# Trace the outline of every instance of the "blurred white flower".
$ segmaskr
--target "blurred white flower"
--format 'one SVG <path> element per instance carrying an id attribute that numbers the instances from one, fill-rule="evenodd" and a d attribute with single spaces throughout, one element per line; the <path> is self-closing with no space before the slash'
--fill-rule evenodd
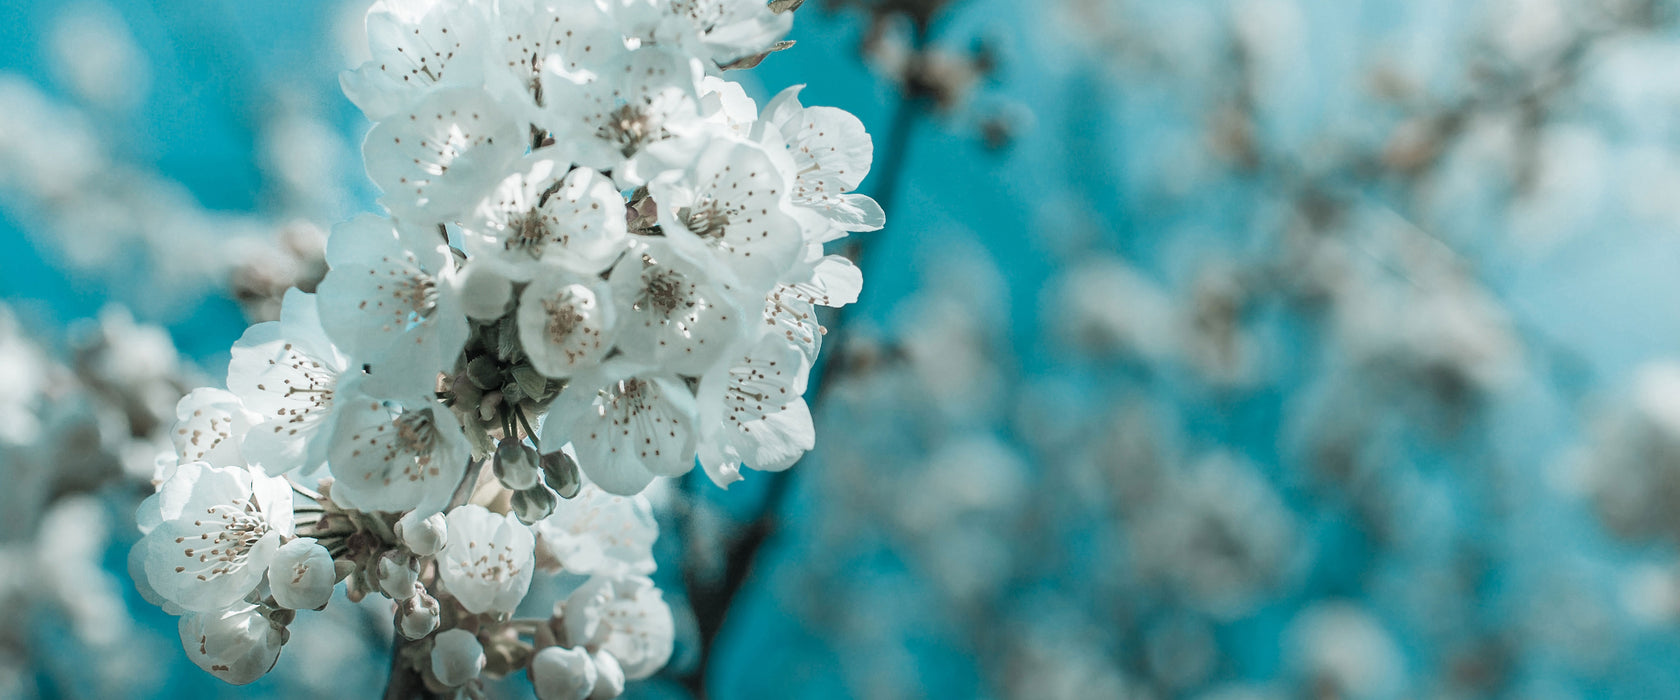
<path id="1" fill-rule="evenodd" d="M 580 648 L 567 648 L 554 646 L 540 650 L 532 660 L 529 672 L 537 697 L 541 700 L 585 700 L 595 690 L 597 671 L 588 653 Z"/>
<path id="2" fill-rule="evenodd" d="M 553 514 L 533 525 L 538 537 L 538 546 L 566 572 L 587 575 L 610 575 L 623 573 L 647 575 L 654 571 L 653 545 L 658 533 L 652 507 L 645 495 L 623 496 L 608 493 L 593 483 L 584 483 L 575 497 L 559 502 Z"/>
<path id="3" fill-rule="evenodd" d="M 646 678 L 665 665 L 672 652 L 674 640 L 674 628 L 670 609 L 650 580 L 637 576 L 610 576 L 596 575 L 565 600 L 562 620 L 570 643 L 609 654 L 619 663 L 625 678 L 632 680 Z"/>

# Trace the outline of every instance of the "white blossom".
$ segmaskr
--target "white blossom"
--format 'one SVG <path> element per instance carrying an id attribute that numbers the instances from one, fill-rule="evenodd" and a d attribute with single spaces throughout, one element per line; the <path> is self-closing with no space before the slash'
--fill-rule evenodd
<path id="1" fill-rule="evenodd" d="M 240 467 L 213 467 L 200 462 L 183 464 L 160 489 L 158 501 L 160 523 L 145 536 L 147 580 L 159 595 L 186 610 L 206 612 L 231 606 L 256 588 L 284 539 L 292 536 L 292 493 L 285 480 Z"/>
<path id="2" fill-rule="evenodd" d="M 848 260 L 839 256 L 824 256 L 803 264 L 787 280 L 780 283 L 766 296 L 763 314 L 765 333 L 779 336 L 800 347 L 809 360 L 814 361 L 820 351 L 822 338 L 826 331 L 817 320 L 814 306 L 837 308 L 855 302 L 861 290 L 862 282 L 861 272 Z"/>
<path id="3" fill-rule="evenodd" d="M 566 169 L 565 165 L 546 158 L 538 159 L 503 180 L 478 206 L 468 221 L 465 247 L 477 264 L 490 265 L 515 281 L 529 281 L 560 267 L 582 274 L 596 274 L 609 267 L 627 248 L 626 202 L 611 179 L 589 168 Z"/>
<path id="4" fill-rule="evenodd" d="M 380 0 L 369 9 L 366 21 L 368 47 L 372 56 L 357 69 L 343 74 L 340 79 L 345 93 L 370 119 L 379 120 L 393 115 L 417 102 L 435 88 L 450 85 L 471 85 L 482 79 L 483 65 L 477 53 L 486 42 L 479 14 L 471 4 L 441 0 Z"/>
<path id="5" fill-rule="evenodd" d="M 622 184 L 642 184 L 646 179 L 639 174 L 639 156 L 650 147 L 693 132 L 700 124 L 697 84 L 704 72 L 699 60 L 658 45 L 631 51 L 621 47 L 603 47 L 604 59 L 589 72 L 557 74 L 545 83 L 549 106 L 539 122 L 550 131 L 560 152 L 578 165 L 610 173 Z"/>
<path id="6" fill-rule="evenodd" d="M 674 629 L 670 609 L 650 580 L 637 576 L 594 576 L 565 600 L 563 619 L 569 642 L 611 654 L 619 663 L 626 678 L 634 680 L 648 677 L 664 665 L 672 651 Z"/>
<path id="7" fill-rule="evenodd" d="M 512 515 L 498 515 L 476 505 L 469 504 L 450 511 L 446 517 L 449 529 L 448 542 L 438 554 L 438 576 L 447 589 L 470 613 L 512 612 L 528 591 L 534 567 L 534 539 L 530 529 Z"/>
<path id="8" fill-rule="evenodd" d="M 425 676 L 428 687 L 470 688 L 481 673 L 524 661 L 539 696 L 608 700 L 665 665 L 674 647 L 672 614 L 650 579 L 657 526 L 646 490 L 658 477 L 679 478 L 700 461 L 718 484 L 738 478 L 740 467 L 785 470 L 816 443 L 804 383 L 822 343 L 814 308 L 855 302 L 862 278 L 854 265 L 821 249 L 831 239 L 881 226 L 880 207 L 854 192 L 871 165 L 874 147 L 858 121 L 837 110 L 803 107 L 792 90 L 775 100 L 764 120 L 742 86 L 719 76 L 783 48 L 791 13 L 756 0 L 378 0 L 366 15 L 367 61 L 340 77 L 345 94 L 374 122 L 361 151 L 385 214 L 364 214 L 334 228 L 320 253 L 327 269 L 314 294 L 287 290 L 276 322 L 253 325 L 233 348 L 226 388 L 200 391 L 177 404 L 176 453 L 158 462 L 159 490 L 136 513 L 144 538 L 133 559 L 166 611 L 231 615 L 239 630 L 273 630 L 228 645 L 230 664 L 207 648 L 199 654 L 243 682 L 272 666 L 292 615 L 327 606 L 338 580 L 352 602 L 376 592 L 396 601 L 397 663 Z M 555 613 L 563 620 L 537 630 L 509 617 L 526 597 L 537 566 L 590 578 Z M 149 361 L 127 368 L 150 377 Z M 300 498 L 296 533 L 290 507 Z"/>
<path id="9" fill-rule="evenodd" d="M 375 392 L 413 391 L 416 383 L 427 389 L 437 373 L 450 368 L 466 339 L 467 324 L 450 281 L 454 268 L 447 246 L 431 231 L 418 231 L 370 214 L 336 227 L 328 242 L 327 261 L 332 268 L 320 285 L 318 295 L 321 322 L 333 342 L 349 356 L 369 367 Z"/>
<path id="10" fill-rule="evenodd" d="M 238 685 L 250 683 L 264 675 L 274 667 L 286 638 L 286 628 L 270 619 L 269 610 L 260 605 L 238 603 L 229 607 L 202 612 L 189 612 L 181 617 L 178 626 L 182 643 L 190 659 L 201 668 L 224 681 Z"/>
<path id="11" fill-rule="evenodd" d="M 300 537 L 280 546 L 269 568 L 269 583 L 274 600 L 283 607 L 293 609 L 320 609 L 327 605 L 336 582 L 333 558 L 314 538 Z"/>
<path id="12" fill-rule="evenodd" d="M 873 158 L 873 142 L 860 121 L 850 113 L 830 107 L 804 107 L 797 98 L 803 85 L 787 88 L 767 104 L 762 119 L 764 123 L 775 128 L 785 140 L 797 174 L 791 193 L 793 203 L 821 217 L 834 231 L 819 234 L 820 241 L 838 238 L 846 233 L 878 230 L 885 225 L 885 213 L 872 198 L 854 193 L 870 170 Z M 767 145 L 776 141 L 767 139 Z"/>
<path id="13" fill-rule="evenodd" d="M 575 497 L 564 500 L 557 505 L 553 514 L 533 526 L 539 536 L 538 545 L 567 572 L 586 575 L 623 573 L 649 575 L 655 568 L 652 550 L 658 532 L 651 505 L 644 495 L 622 496 L 609 493 L 592 482 L 585 482 Z"/>
<path id="14" fill-rule="evenodd" d="M 612 304 L 609 288 L 598 279 L 593 281 L 554 271 L 532 282 L 521 295 L 518 313 L 516 317 L 521 344 L 533 367 L 547 377 L 566 378 L 596 366 L 613 346 L 616 310 Z"/>
<path id="15" fill-rule="evenodd" d="M 398 513 L 411 510 L 428 514 L 444 509 L 467 466 L 470 451 L 454 413 L 427 396 L 383 400 L 367 395 L 354 386 L 341 397 L 327 455 L 335 478 L 330 495 L 341 507 Z"/>
<path id="16" fill-rule="evenodd" d="M 735 288 L 713 276 L 708 270 L 684 260 L 667 246 L 650 243 L 643 250 L 624 257 L 612 271 L 609 281 L 618 319 L 618 347 L 628 359 L 692 375 L 700 375 L 728 350 L 728 344 L 741 334 L 744 318 L 732 297 Z"/>
<path id="17" fill-rule="evenodd" d="M 381 202 L 399 219 L 426 228 L 455 221 L 469 213 L 487 188 L 502 180 L 508 167 L 525 152 L 526 129 L 505 113 L 499 103 L 479 88 L 452 88 L 435 92 L 403 112 L 399 117 L 379 123 L 369 134 L 362 148 L 369 176 L 384 192 Z"/>
<path id="18" fill-rule="evenodd" d="M 803 398 L 810 363 L 800 347 L 774 335 L 766 335 L 744 356 L 724 372 L 715 372 L 702 381 L 700 422 L 714 431 L 699 443 L 699 458 L 708 476 L 721 487 L 740 479 L 739 469 L 744 464 L 759 470 L 778 471 L 788 468 L 815 445 L 815 432 L 808 406 Z"/>
<path id="19" fill-rule="evenodd" d="M 672 0 L 668 2 L 646 2 L 642 0 L 608 0 L 616 8 L 618 17 L 630 35 L 677 44 L 687 51 L 721 65 L 768 50 L 772 44 L 786 34 L 792 23 L 792 14 L 776 14 L 765 3 L 754 0 Z"/>
<path id="20" fill-rule="evenodd" d="M 788 211 L 793 164 L 780 154 L 753 143 L 714 135 L 685 170 L 668 172 L 649 183 L 649 190 L 659 204 L 659 222 L 673 249 L 707 271 L 750 288 L 765 288 L 787 274 L 806 249 L 801 227 Z"/>
<path id="21" fill-rule="evenodd" d="M 609 493 L 628 495 L 638 493 L 657 476 L 678 477 L 694 467 L 698 417 L 694 396 L 676 375 L 645 371 L 627 362 L 610 362 L 585 375 L 574 379 L 544 424 L 542 439 L 552 445 L 569 441 L 575 446 L 579 466 L 589 478 Z"/>
<path id="22" fill-rule="evenodd" d="M 497 4 L 490 22 L 490 32 L 485 44 L 489 54 L 487 85 L 502 100 L 519 105 L 521 114 L 530 115 L 530 121 L 540 121 L 539 110 L 552 100 L 546 86 L 560 76 L 581 76 L 600 64 L 598 58 L 622 46 L 623 38 L 617 24 L 598 0 L 506 0 Z"/>

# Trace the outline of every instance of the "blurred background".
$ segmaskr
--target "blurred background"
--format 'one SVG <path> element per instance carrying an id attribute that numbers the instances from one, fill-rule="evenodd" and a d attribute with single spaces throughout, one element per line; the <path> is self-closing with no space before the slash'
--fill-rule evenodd
<path id="1" fill-rule="evenodd" d="M 863 187 L 888 209 L 889 227 L 850 240 L 868 279 L 861 302 L 831 320 L 826 367 L 812 386 L 819 448 L 786 475 L 756 475 L 726 493 L 689 479 L 660 492 L 660 583 L 678 615 L 677 653 L 665 674 L 632 688 L 633 697 L 806 698 L 1680 698 L 1680 3 L 1663 0 L 808 0 L 795 16 L 795 47 L 736 77 L 758 98 L 806 82 L 805 101 L 854 111 L 876 138 L 875 169 Z M 223 685 L 186 660 L 172 618 L 141 600 L 126 575 L 134 515 L 180 394 L 222 379 L 229 347 L 249 322 L 274 317 L 282 290 L 318 281 L 326 229 L 375 202 L 358 155 L 366 121 L 338 92 L 336 73 L 361 61 L 364 1 L 13 0 L 0 7 L 0 616 L 0 698 L 378 696 L 386 679 L 389 610 L 343 603 L 301 618 L 275 672 L 244 689 Z"/>

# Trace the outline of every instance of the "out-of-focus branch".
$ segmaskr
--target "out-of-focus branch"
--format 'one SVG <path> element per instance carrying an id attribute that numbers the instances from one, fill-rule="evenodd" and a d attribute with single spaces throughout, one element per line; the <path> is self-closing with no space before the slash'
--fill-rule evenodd
<path id="1" fill-rule="evenodd" d="M 793 489 L 795 469 L 764 474 L 766 488 L 757 516 L 728 541 L 720 577 L 704 581 L 692 565 L 684 571 L 690 603 L 695 615 L 700 646 L 698 659 L 692 671 L 680 680 L 696 699 L 706 697 L 705 679 L 716 642 L 734 604 L 753 571 L 766 544 L 780 526 L 782 512 Z M 917 122 L 932 105 L 931 95 L 922 81 L 906 80 L 890 126 L 884 161 L 874 170 L 879 176 L 874 191 L 884 211 L 892 212 Z M 821 354 L 811 369 L 806 394 L 816 414 L 823 404 L 822 384 L 833 361 L 843 362 L 848 350 L 845 335 L 837 332 L 840 341 L 829 352 Z M 861 269 L 865 264 L 865 251 L 877 244 L 882 231 L 865 238 L 849 241 L 841 253 Z M 910 39 L 910 50 L 918 55 L 926 45 L 927 25 L 916 23 Z M 839 331 L 845 327 L 856 303 L 837 310 L 829 327 Z"/>

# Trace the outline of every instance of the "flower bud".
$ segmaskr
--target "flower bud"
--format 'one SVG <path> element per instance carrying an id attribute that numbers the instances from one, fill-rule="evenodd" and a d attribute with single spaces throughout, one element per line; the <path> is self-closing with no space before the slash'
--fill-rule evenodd
<path id="1" fill-rule="evenodd" d="M 597 671 L 586 650 L 579 648 L 567 648 L 552 646 L 544 649 L 535 655 L 531 662 L 528 673 L 538 700 L 586 700 L 595 689 L 597 681 Z"/>
<path id="2" fill-rule="evenodd" d="M 458 278 L 458 283 L 463 311 L 470 319 L 486 322 L 494 321 L 504 314 L 512 297 L 512 284 L 507 278 L 484 265 L 469 264 L 462 269 Z"/>
<path id="3" fill-rule="evenodd" d="M 447 541 L 447 526 L 443 513 L 433 513 L 423 518 L 417 518 L 418 511 L 411 511 L 398 521 L 395 526 L 395 533 L 407 548 L 415 555 L 421 557 L 431 556 L 441 550 Z"/>
<path id="4" fill-rule="evenodd" d="M 622 667 L 614 656 L 605 650 L 601 650 L 592 655 L 591 659 L 597 672 L 596 682 L 592 693 L 588 696 L 588 700 L 612 700 L 623 694 L 626 680 Z"/>
<path id="5" fill-rule="evenodd" d="M 285 640 L 284 627 L 269 618 L 267 607 L 241 603 L 224 610 L 204 613 L 189 612 L 180 618 L 178 628 L 184 648 L 194 663 L 223 681 L 237 685 L 247 684 L 261 677 L 274 667 Z"/>
<path id="6" fill-rule="evenodd" d="M 439 602 L 431 596 L 423 584 L 414 583 L 408 596 L 398 603 L 396 615 L 396 627 L 405 639 L 418 640 L 433 632 L 438 626 L 441 610 Z"/>
<path id="7" fill-rule="evenodd" d="M 531 488 L 540 482 L 541 476 L 537 463 L 536 451 L 517 439 L 505 439 L 500 442 L 495 453 L 493 465 L 494 473 L 504 486 L 514 491 L 523 491 Z"/>
<path id="8" fill-rule="evenodd" d="M 511 499 L 511 508 L 520 521 L 528 525 L 533 524 L 546 518 L 555 510 L 559 499 L 556 493 L 543 484 L 538 483 L 534 487 L 514 493 Z"/>
<path id="9" fill-rule="evenodd" d="M 541 465 L 549 486 L 554 489 L 561 498 L 570 499 L 576 496 L 581 488 L 581 478 L 578 465 L 574 459 L 563 451 L 558 450 L 542 456 Z"/>
<path id="10" fill-rule="evenodd" d="M 377 562 L 377 581 L 379 589 L 386 595 L 395 600 L 401 600 L 412 594 L 419 575 L 417 562 L 407 554 L 394 550 L 383 552 Z"/>
<path id="11" fill-rule="evenodd" d="M 436 636 L 431 656 L 431 670 L 434 677 L 442 684 L 449 687 L 459 687 L 478 677 L 486 663 L 483 647 L 474 634 L 460 629 L 452 629 L 440 633 Z"/>

